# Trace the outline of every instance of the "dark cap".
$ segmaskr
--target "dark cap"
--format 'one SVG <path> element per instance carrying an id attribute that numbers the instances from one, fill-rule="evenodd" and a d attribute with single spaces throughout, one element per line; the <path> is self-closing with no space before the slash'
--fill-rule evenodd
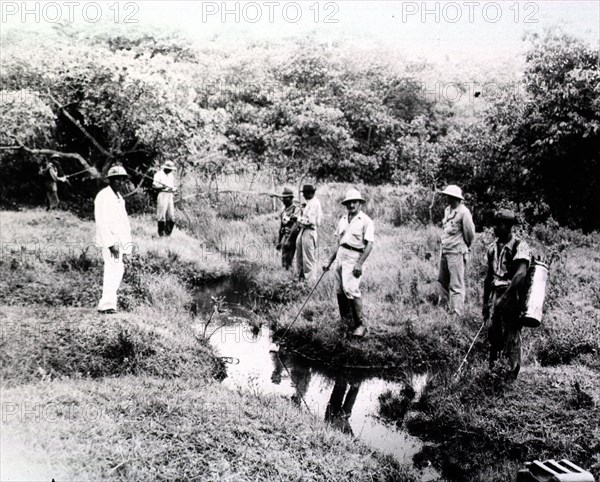
<path id="1" fill-rule="evenodd" d="M 304 184 L 302 188 L 302 192 L 316 192 L 316 189 L 314 185 L 310 184 Z"/>
<path id="2" fill-rule="evenodd" d="M 518 224 L 518 221 L 516 215 L 512 210 L 506 209 L 501 209 L 497 211 L 496 211 L 494 215 L 494 221 L 500 221 L 507 222 L 513 224 Z"/>
<path id="3" fill-rule="evenodd" d="M 292 189 L 288 187 L 284 187 L 282 193 L 280 194 L 273 194 L 270 196 L 274 197 L 283 198 L 294 197 L 294 193 Z"/>

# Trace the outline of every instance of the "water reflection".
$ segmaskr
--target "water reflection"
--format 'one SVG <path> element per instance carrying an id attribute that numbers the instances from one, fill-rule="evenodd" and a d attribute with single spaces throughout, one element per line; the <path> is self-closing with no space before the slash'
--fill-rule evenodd
<path id="1" fill-rule="evenodd" d="M 256 326 L 239 321 L 249 310 L 236 306 L 229 321 L 209 341 L 220 355 L 239 359 L 239 365 L 227 365 L 227 376 L 222 383 L 233 389 L 282 396 L 290 400 L 303 410 L 309 411 L 313 416 L 323 419 L 340 430 L 359 439 L 373 448 L 393 456 L 401 463 L 412 464 L 413 456 L 419 452 L 423 445 L 420 440 L 395 426 L 387 423 L 379 417 L 379 396 L 389 390 L 399 394 L 405 385 L 404 381 L 386 379 L 383 375 L 351 370 L 343 371 L 323 368 L 291 354 L 282 352 L 274 353 L 268 352 L 271 342 L 269 330 L 265 325 L 256 330 Z M 437 474 L 432 470 L 425 469 L 420 480 L 436 480 Z M 414 386 L 424 382 L 424 378 L 415 377 L 411 382 Z M 210 293 L 221 297 L 222 291 Z"/>
<path id="2" fill-rule="evenodd" d="M 343 432 L 348 434 L 354 437 L 354 433 L 350 424 L 349 420 L 361 386 L 361 381 L 350 381 L 346 375 L 342 374 L 336 377 L 334 386 L 325 413 L 325 421 L 329 422 L 334 426 Z"/>

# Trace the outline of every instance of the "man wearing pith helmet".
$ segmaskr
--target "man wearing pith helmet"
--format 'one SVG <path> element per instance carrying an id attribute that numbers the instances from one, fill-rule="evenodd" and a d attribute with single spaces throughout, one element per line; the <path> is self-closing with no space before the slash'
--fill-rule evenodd
<path id="1" fill-rule="evenodd" d="M 441 254 L 438 281 L 441 300 L 448 300 L 450 309 L 459 316 L 464 312 L 465 291 L 465 268 L 467 256 L 475 236 L 475 229 L 470 210 L 463 204 L 464 198 L 461 189 L 455 185 L 449 185 L 442 193 L 445 197 L 448 205 L 445 210 L 443 221 L 443 230 L 441 244 Z"/>
<path id="2" fill-rule="evenodd" d="M 106 178 L 110 184 L 100 191 L 95 199 L 96 242 L 101 248 L 104 264 L 102 296 L 97 307 L 98 311 L 102 313 L 115 313 L 117 309 L 117 291 L 123 278 L 124 270 L 123 256 L 131 253 L 133 248 L 130 225 L 123 196 L 129 176 L 123 166 L 114 166 L 109 169 Z"/>
<path id="3" fill-rule="evenodd" d="M 518 375 L 521 363 L 521 330 L 520 315 L 524 297 L 526 274 L 531 261 L 531 251 L 527 243 L 513 234 L 513 226 L 518 223 L 515 213 L 506 209 L 495 212 L 494 221 L 494 230 L 497 238 L 489 247 L 487 254 L 487 273 L 484 284 L 483 307 L 483 316 L 486 321 L 491 320 L 488 331 L 489 349 L 489 363 L 491 369 L 501 355 L 507 359 L 510 369 L 510 374 L 514 379 Z"/>
<path id="4" fill-rule="evenodd" d="M 174 226 L 174 194 L 176 191 L 176 183 L 174 171 L 176 165 L 171 161 L 166 161 L 162 167 L 162 169 L 155 174 L 153 180 L 153 187 L 158 190 L 157 203 L 157 212 L 158 232 L 159 236 L 170 236 Z"/>
<path id="5" fill-rule="evenodd" d="M 339 240 L 339 247 L 332 255 L 323 269 L 328 271 L 335 260 L 336 265 L 334 270 L 338 303 L 342 321 L 350 326 L 355 336 L 362 337 L 366 334 L 367 328 L 364 318 L 360 287 L 364 263 L 372 251 L 374 240 L 374 222 L 361 210 L 365 200 L 357 189 L 349 189 L 342 203 L 347 208 L 347 214 L 340 219 L 336 233 Z"/>

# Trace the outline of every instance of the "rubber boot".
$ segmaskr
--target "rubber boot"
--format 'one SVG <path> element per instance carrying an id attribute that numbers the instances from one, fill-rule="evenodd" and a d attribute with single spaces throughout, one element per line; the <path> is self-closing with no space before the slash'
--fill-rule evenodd
<path id="1" fill-rule="evenodd" d="M 165 235 L 165 222 L 161 221 L 158 221 L 158 235 L 161 237 Z"/>
<path id="2" fill-rule="evenodd" d="M 355 325 L 355 329 L 352 335 L 359 337 L 364 337 L 367 330 L 367 328 L 364 322 L 362 299 L 360 298 L 355 298 L 350 301 Z"/>
<path id="3" fill-rule="evenodd" d="M 174 222 L 169 220 L 170 221 L 166 221 L 166 224 L 165 233 L 168 237 L 169 236 L 171 235 L 174 227 Z"/>
<path id="4" fill-rule="evenodd" d="M 343 324 L 350 329 L 354 329 L 354 323 L 352 311 L 349 299 L 343 294 L 338 293 L 337 298 L 341 319 Z"/>

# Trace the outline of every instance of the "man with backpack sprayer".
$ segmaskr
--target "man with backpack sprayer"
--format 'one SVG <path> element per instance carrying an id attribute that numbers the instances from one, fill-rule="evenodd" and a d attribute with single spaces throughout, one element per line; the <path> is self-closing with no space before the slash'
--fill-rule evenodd
<path id="1" fill-rule="evenodd" d="M 489 357 L 490 368 L 492 368 L 500 356 L 505 357 L 508 361 L 512 376 L 515 380 L 518 375 L 521 363 L 521 315 L 525 297 L 525 283 L 528 269 L 532 260 L 531 251 L 527 243 L 513 234 L 513 226 L 518 223 L 516 216 L 512 211 L 504 209 L 497 212 L 494 217 L 496 240 L 487 250 L 487 274 L 484 284 L 483 307 L 483 316 L 486 321 L 491 320 L 488 331 L 488 336 L 490 348 Z"/>
<path id="2" fill-rule="evenodd" d="M 339 247 L 331 256 L 327 264 L 322 267 L 325 271 L 329 270 L 334 261 L 336 261 L 335 274 L 337 297 L 342 322 L 351 328 L 354 336 L 364 337 L 367 331 L 367 327 L 364 320 L 360 284 L 363 271 L 363 264 L 372 251 L 374 240 L 374 222 L 360 209 L 365 201 L 357 189 L 349 189 L 342 203 L 347 208 L 347 214 L 340 219 L 336 233 L 339 240 Z"/>

